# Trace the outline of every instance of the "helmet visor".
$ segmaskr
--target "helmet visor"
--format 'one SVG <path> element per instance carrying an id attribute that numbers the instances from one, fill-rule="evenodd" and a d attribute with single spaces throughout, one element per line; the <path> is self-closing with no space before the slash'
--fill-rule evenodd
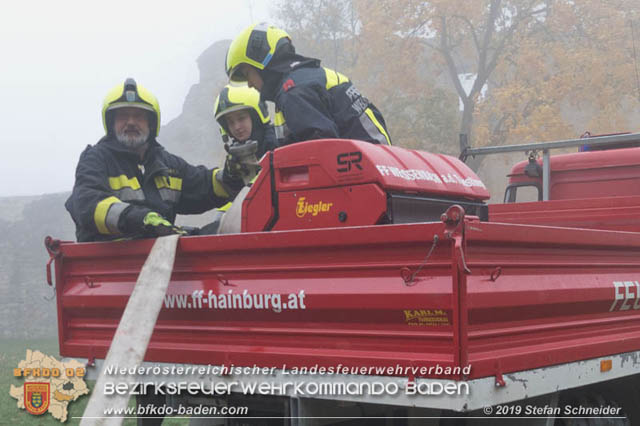
<path id="1" fill-rule="evenodd" d="M 241 63 L 234 67 L 229 73 L 229 80 L 234 83 L 246 83 L 247 81 L 246 68 L 245 64 Z"/>
<path id="2" fill-rule="evenodd" d="M 128 107 L 133 108 L 137 108 L 149 111 L 155 113 L 154 108 L 150 105 L 140 102 L 128 102 L 116 102 L 111 104 L 106 110 L 107 111 L 115 110 L 116 109 Z"/>

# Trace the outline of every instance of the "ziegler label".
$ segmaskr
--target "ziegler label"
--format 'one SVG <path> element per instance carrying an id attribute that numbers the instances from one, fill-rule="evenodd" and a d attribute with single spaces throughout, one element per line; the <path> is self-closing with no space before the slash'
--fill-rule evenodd
<path id="1" fill-rule="evenodd" d="M 313 216 L 317 216 L 318 214 L 323 213 L 329 212 L 334 203 L 326 203 L 322 201 L 317 202 L 312 204 L 306 201 L 306 197 L 300 197 L 297 202 L 296 209 L 296 217 L 302 218 L 309 214 Z"/>

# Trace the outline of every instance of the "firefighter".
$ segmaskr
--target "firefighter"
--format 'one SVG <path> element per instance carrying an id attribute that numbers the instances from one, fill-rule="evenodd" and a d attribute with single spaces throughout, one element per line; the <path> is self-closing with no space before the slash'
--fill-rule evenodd
<path id="1" fill-rule="evenodd" d="M 260 94 L 255 89 L 244 86 L 236 86 L 226 85 L 216 99 L 214 107 L 214 116 L 219 124 L 227 156 L 225 166 L 229 169 L 233 169 L 237 175 L 241 176 L 246 185 L 250 185 L 259 170 L 258 161 L 267 151 L 271 151 L 277 147 L 275 131 L 271 123 L 266 104 L 260 100 Z M 211 223 L 205 226 L 199 231 L 200 235 L 217 234 L 224 215 L 231 206 L 231 202 L 215 211 Z"/>
<path id="2" fill-rule="evenodd" d="M 265 23 L 249 26 L 232 41 L 226 56 L 226 72 L 232 82 L 246 82 L 261 93 L 261 100 L 275 101 L 276 113 L 274 120 L 278 137 L 285 144 L 320 138 L 345 138 L 362 140 L 378 144 L 391 144 L 383 117 L 376 107 L 356 89 L 347 77 L 335 71 L 320 66 L 320 60 L 306 57 L 297 54 L 289 36 L 285 31 Z"/>
<path id="3" fill-rule="evenodd" d="M 185 230 L 173 224 L 176 214 L 198 214 L 227 203 L 244 185 L 242 179 L 230 170 L 208 169 L 203 166 L 192 166 L 181 158 L 167 152 L 156 140 L 160 127 L 160 110 L 158 102 L 154 95 L 129 77 L 110 91 L 103 102 L 102 117 L 105 134 L 94 146 L 89 145 L 81 155 L 78 163 L 74 188 L 65 205 L 76 225 L 76 234 L 78 242 L 111 240 L 126 237 L 153 237 L 172 234 L 186 234 Z"/>
<path id="4" fill-rule="evenodd" d="M 216 99 L 214 109 L 214 116 L 220 126 L 221 134 L 226 145 L 231 140 L 230 146 L 245 144 L 251 141 L 256 141 L 257 145 L 256 158 L 261 158 L 266 152 L 277 148 L 275 131 L 271 123 L 266 103 L 261 101 L 259 92 L 246 86 L 236 86 L 226 85 Z"/>

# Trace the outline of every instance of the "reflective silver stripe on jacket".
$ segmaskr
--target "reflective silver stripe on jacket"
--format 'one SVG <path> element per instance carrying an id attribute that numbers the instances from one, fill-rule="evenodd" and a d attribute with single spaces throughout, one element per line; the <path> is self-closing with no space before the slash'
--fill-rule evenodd
<path id="1" fill-rule="evenodd" d="M 122 233 L 118 227 L 118 222 L 122 213 L 129 205 L 128 203 L 119 203 L 117 202 L 110 205 L 106 216 L 105 223 L 110 232 L 114 234 L 118 234 Z"/>
<path id="2" fill-rule="evenodd" d="M 373 139 L 377 141 L 381 144 L 387 145 L 388 143 L 386 138 L 379 130 L 376 126 L 366 114 L 367 113 L 362 113 L 359 117 L 360 122 L 365 130 L 370 136 Z"/>
<path id="3" fill-rule="evenodd" d="M 158 189 L 160 195 L 163 201 L 170 201 L 176 203 L 180 200 L 181 191 L 167 188 L 160 188 L 162 189 Z"/>
<path id="4" fill-rule="evenodd" d="M 129 187 L 124 187 L 113 191 L 116 197 L 123 201 L 144 201 L 145 197 L 142 189 L 133 189 Z"/>

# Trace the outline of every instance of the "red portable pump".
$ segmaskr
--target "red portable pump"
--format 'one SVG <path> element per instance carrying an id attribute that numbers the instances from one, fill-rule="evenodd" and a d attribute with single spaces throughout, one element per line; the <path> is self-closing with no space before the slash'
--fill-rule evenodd
<path id="1" fill-rule="evenodd" d="M 454 157 L 389 146 L 376 145 L 361 141 L 337 139 L 329 139 L 300 143 L 280 148 L 266 155 L 261 161 L 262 171 L 243 203 L 242 232 L 354 226 L 395 223 L 409 223 L 439 221 L 442 213 L 453 204 L 460 204 L 469 215 L 479 216 L 483 220 L 487 220 L 487 206 L 482 202 L 490 197 L 484 185 L 472 170 L 461 161 Z"/>

